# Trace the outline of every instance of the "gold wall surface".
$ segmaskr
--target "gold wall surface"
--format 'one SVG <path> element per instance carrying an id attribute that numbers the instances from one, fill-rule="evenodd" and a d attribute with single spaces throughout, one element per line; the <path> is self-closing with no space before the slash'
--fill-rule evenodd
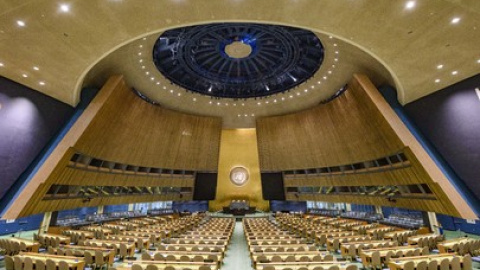
<path id="1" fill-rule="evenodd" d="M 256 129 L 234 129 L 232 130 L 222 130 L 220 147 L 220 151 L 218 169 L 218 175 L 216 195 L 216 199 L 210 202 L 210 211 L 216 211 L 221 210 L 223 206 L 228 206 L 231 200 L 241 199 L 249 200 L 251 206 L 255 206 L 257 209 L 267 211 L 269 207 L 268 201 L 263 200 L 262 195 L 262 191 L 257 142 Z M 230 181 L 230 173 L 231 169 L 238 166 L 244 166 L 249 172 L 249 180 L 242 186 L 237 186 Z"/>

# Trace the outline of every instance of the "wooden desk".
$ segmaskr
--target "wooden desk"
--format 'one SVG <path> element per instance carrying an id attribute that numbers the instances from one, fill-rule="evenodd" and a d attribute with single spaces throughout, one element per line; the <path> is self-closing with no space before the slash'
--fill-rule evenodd
<path id="1" fill-rule="evenodd" d="M 433 260 L 437 261 L 439 266 L 442 260 L 446 258 L 450 261 L 455 257 L 460 257 L 462 264 L 463 258 L 464 257 L 449 253 L 448 254 L 444 254 L 432 255 L 424 256 L 408 257 L 398 258 L 394 260 L 390 260 L 388 263 L 388 267 L 392 270 L 402 269 L 404 268 L 404 264 L 411 261 L 414 262 L 415 268 L 416 268 L 418 263 L 425 261 L 428 263 Z"/>
<path id="2" fill-rule="evenodd" d="M 370 249 L 374 249 L 381 245 L 383 246 L 385 245 L 389 245 L 388 249 L 389 248 L 391 247 L 395 247 L 399 244 L 398 243 L 394 241 L 376 240 L 370 240 L 366 241 L 350 242 L 344 243 L 340 243 L 340 249 L 342 256 L 354 256 L 359 255 L 360 251 L 359 250 L 360 245 L 362 245 L 366 250 L 366 248 Z M 353 244 L 355 247 L 355 254 L 350 254 L 350 248 Z"/>
<path id="3" fill-rule="evenodd" d="M 60 244 L 70 244 L 71 240 L 69 236 L 66 236 L 57 234 L 43 233 L 38 236 L 41 237 L 48 238 L 53 239 L 51 238 L 56 239 L 58 238 L 60 241 L 59 245 Z"/>
<path id="4" fill-rule="evenodd" d="M 27 251 L 29 252 L 33 252 L 38 253 L 39 251 L 39 243 L 35 241 L 33 241 L 26 239 L 14 237 L 9 237 L 11 238 L 6 238 L 6 240 L 12 242 L 25 243 Z"/>
<path id="5" fill-rule="evenodd" d="M 419 244 L 419 240 L 422 238 L 432 238 L 432 237 L 436 238 L 438 235 L 437 235 L 433 233 L 429 234 L 426 234 L 414 236 L 408 238 L 408 244 L 410 245 L 414 245 Z"/>
<path id="6" fill-rule="evenodd" d="M 324 268 L 325 269 L 327 269 L 333 266 L 338 266 L 341 270 L 346 269 L 346 267 L 350 264 L 337 262 L 336 261 L 332 261 L 330 262 L 293 262 L 271 263 L 257 263 L 256 265 L 256 269 L 258 270 L 262 270 L 265 268 L 263 267 L 272 266 L 276 269 L 290 268 L 293 270 L 300 269 L 298 268 L 305 267 L 309 269 L 313 269 L 316 266 L 320 266 Z"/>
<path id="7" fill-rule="evenodd" d="M 189 268 L 193 270 L 197 270 L 202 266 L 206 265 L 210 266 L 212 270 L 218 270 L 218 266 L 215 264 L 205 264 L 207 263 L 200 264 L 189 262 L 182 262 L 170 263 L 158 261 L 133 261 L 129 262 L 120 264 L 115 268 L 118 270 L 131 270 L 131 269 L 134 263 L 135 264 L 139 265 L 145 270 L 148 264 L 149 265 L 155 265 L 157 266 L 159 270 L 163 270 L 164 268 L 168 266 L 172 266 L 176 269 L 183 269 L 188 267 Z"/>
<path id="8" fill-rule="evenodd" d="M 83 234 L 85 237 L 85 239 L 93 239 L 95 237 L 93 232 L 92 231 L 78 230 L 67 230 L 63 231 L 68 235 L 71 236 L 72 234 L 76 234 L 80 236 Z"/>
<path id="9" fill-rule="evenodd" d="M 61 247 L 59 249 L 76 251 L 85 252 L 89 252 L 92 256 L 94 259 L 95 255 L 95 251 L 100 251 L 102 252 L 104 256 L 104 260 L 109 262 L 110 265 L 113 265 L 114 261 L 114 258 L 116 254 L 116 250 L 102 247 L 87 246 L 69 245 L 65 245 Z"/>
<path id="10" fill-rule="evenodd" d="M 100 240 L 94 239 L 85 241 L 85 246 L 91 246 L 95 244 L 98 246 L 114 249 L 116 251 L 116 255 L 120 253 L 120 244 L 125 244 L 127 247 L 127 252 L 129 256 L 133 256 L 135 251 L 135 243 L 133 242 L 118 241 L 110 240 Z"/>
<path id="11" fill-rule="evenodd" d="M 29 253 L 23 253 L 23 252 L 18 255 L 14 255 L 18 257 L 23 261 L 24 258 L 28 257 L 32 259 L 34 266 L 36 261 L 36 260 L 40 260 L 46 263 L 46 260 L 49 259 L 53 260 L 57 265 L 58 266 L 59 261 L 64 261 L 68 264 L 70 269 L 77 270 L 83 270 L 85 265 L 85 262 L 83 258 L 65 256 L 53 255 L 49 254 Z"/>
<path id="12" fill-rule="evenodd" d="M 396 246 L 398 247 L 380 248 L 362 250 L 358 251 L 360 256 L 362 260 L 363 265 L 366 267 L 370 267 L 372 263 L 372 258 L 373 252 L 378 251 L 379 251 L 380 259 L 382 263 L 384 263 L 386 259 L 387 254 L 391 252 L 393 252 L 395 256 L 398 251 L 402 251 L 402 255 L 404 256 L 407 251 L 412 251 L 419 250 L 422 255 L 426 255 L 421 253 L 423 253 L 423 249 L 417 246 Z"/>

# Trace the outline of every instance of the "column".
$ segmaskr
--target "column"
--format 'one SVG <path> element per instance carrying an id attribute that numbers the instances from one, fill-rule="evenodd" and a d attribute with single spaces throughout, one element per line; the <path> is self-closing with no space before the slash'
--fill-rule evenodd
<path id="1" fill-rule="evenodd" d="M 352 208 L 350 203 L 345 203 L 345 208 L 346 212 L 348 212 L 352 211 Z"/>
<path id="2" fill-rule="evenodd" d="M 437 219 L 436 214 L 433 212 L 428 212 L 428 218 L 430 231 L 436 233 L 436 234 L 440 234 L 439 227 L 439 223 Z"/>
<path id="3" fill-rule="evenodd" d="M 43 219 L 40 225 L 38 233 L 40 234 L 48 232 L 49 227 L 51 219 L 52 213 L 53 212 L 45 212 L 44 215 Z"/>
<path id="4" fill-rule="evenodd" d="M 104 206 L 103 205 L 99 205 L 97 209 L 97 214 L 100 215 L 104 213 Z"/>
<path id="5" fill-rule="evenodd" d="M 134 204 L 128 204 L 128 211 L 130 212 L 134 211 Z"/>
<path id="6" fill-rule="evenodd" d="M 384 215 L 383 214 L 383 212 L 381 206 L 375 206 L 375 213 L 380 214 Z"/>

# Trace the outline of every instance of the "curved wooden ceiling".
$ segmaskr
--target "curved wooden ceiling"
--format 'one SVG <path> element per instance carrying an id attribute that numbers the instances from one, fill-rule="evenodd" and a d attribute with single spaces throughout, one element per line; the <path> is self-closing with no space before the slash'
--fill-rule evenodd
<path id="1" fill-rule="evenodd" d="M 132 74 L 124 73 L 128 82 L 148 95 L 160 92 L 156 99 L 163 105 L 192 113 L 224 116 L 224 127 L 242 127 L 253 126 L 256 116 L 283 114 L 313 106 L 345 84 L 355 71 L 368 74 L 376 84 L 387 82 L 394 83 L 399 92 L 399 99 L 403 104 L 412 101 L 476 74 L 480 68 L 480 15 L 480 2 L 475 0 L 452 1 L 448 0 L 426 1 L 413 1 L 414 8 L 407 8 L 408 1 L 339 0 L 335 1 L 301 0 L 210 0 L 206 1 L 178 0 L 148 0 L 140 1 L 114 0 L 70 1 L 62 2 L 48 0 L 23 2 L 7 0 L 0 2 L 0 75 L 4 76 L 74 106 L 78 102 L 80 90 L 84 84 L 103 83 L 102 79 L 105 73 L 136 69 L 140 71 L 138 53 L 148 54 L 147 60 L 151 62 L 151 45 L 160 32 L 180 26 L 225 21 L 270 23 L 294 26 L 314 31 L 325 44 L 326 51 L 325 62 L 314 79 L 291 91 L 293 97 L 282 103 L 273 99 L 246 101 L 244 106 L 236 103 L 234 110 L 232 101 L 220 100 L 218 105 L 208 103 L 209 99 L 177 89 L 157 89 L 157 82 L 166 83 L 159 75 L 153 79 L 137 71 Z M 317 80 L 323 81 L 320 88 L 313 84 Z M 144 52 L 138 47 L 144 43 Z M 339 51 L 338 58 L 334 51 Z"/>

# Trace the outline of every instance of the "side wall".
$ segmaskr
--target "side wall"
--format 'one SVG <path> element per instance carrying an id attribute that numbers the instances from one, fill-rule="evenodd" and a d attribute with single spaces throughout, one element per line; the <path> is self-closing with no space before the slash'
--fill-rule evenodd
<path id="1" fill-rule="evenodd" d="M 2 77 L 0 77 L 0 183 L 1 187 L 0 192 L 0 200 L 6 194 L 9 189 L 46 145 L 67 121 L 73 113 L 73 108 L 52 98 Z"/>

